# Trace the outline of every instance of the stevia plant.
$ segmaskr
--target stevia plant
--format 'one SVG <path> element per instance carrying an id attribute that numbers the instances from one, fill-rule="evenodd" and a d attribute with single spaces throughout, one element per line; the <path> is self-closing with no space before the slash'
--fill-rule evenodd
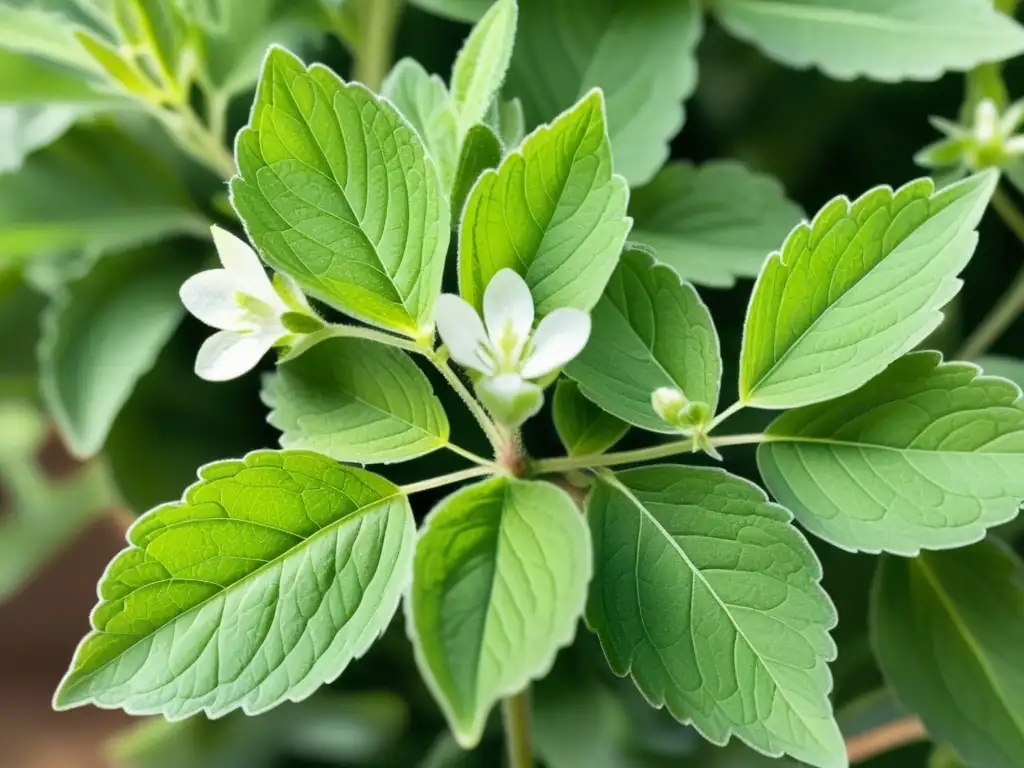
<path id="1" fill-rule="evenodd" d="M 450 765 L 501 729 L 510 768 L 648 765 L 615 740 L 618 690 L 585 676 L 557 689 L 556 656 L 591 635 L 608 674 L 718 747 L 739 740 L 760 756 L 840 767 L 929 733 L 939 759 L 988 768 L 1024 764 L 1022 564 L 1003 538 L 1024 497 L 1024 415 L 1019 361 L 980 357 L 1024 306 L 1021 279 L 949 361 L 937 352 L 989 203 L 1024 240 L 1024 219 L 999 179 L 1022 188 L 1022 102 L 1012 102 L 998 63 L 1024 51 L 1012 0 L 772 0 L 415 0 L 414 5 L 474 24 L 445 79 L 411 57 L 390 64 L 398 0 L 128 0 L 0 3 L 0 172 L 0 279 L 23 276 L 47 296 L 38 356 L 43 401 L 72 454 L 96 457 L 133 389 L 187 311 L 212 330 L 195 351 L 197 377 L 225 383 L 264 367 L 261 395 L 281 447 L 206 464 L 182 497 L 139 516 L 100 581 L 90 627 L 53 699 L 57 710 L 88 704 L 193 724 L 260 714 L 276 750 L 313 719 L 329 730 L 352 713 L 283 707 L 349 676 L 389 627 L 404 625 L 417 671 L 452 733 L 420 765 Z M 696 50 L 709 20 L 783 64 L 842 79 L 923 80 L 966 70 L 967 94 L 959 117 L 933 120 L 944 137 L 915 158 L 934 175 L 832 199 L 806 220 L 775 181 L 732 160 L 666 161 L 698 79 Z M 104 460 L 95 457 L 63 487 L 51 488 L 31 456 L 47 432 L 40 413 L 24 402 L 0 409 L 0 474 L 19 506 L 5 538 L 0 527 L 0 595 L 14 590 L 97 510 L 123 502 Z M 838 610 L 821 584 L 829 548 L 878 556 L 871 599 L 871 646 L 888 688 L 863 705 L 880 724 L 864 753 L 847 718 L 834 713 Z M 719 331 L 742 320 L 712 313 L 703 298 L 754 277 L 737 356 Z M 340 39 L 356 60 L 348 80 L 309 56 L 326 33 Z M 231 103 L 255 85 L 255 98 L 230 152 Z M 538 453 L 531 436 L 555 433 L 563 455 Z M 184 743 L 193 731 L 163 731 L 165 758 Z M 748 479 L 737 456 L 754 448 L 760 483 Z M 382 742 L 401 729 L 400 716 L 374 726 Z M 567 710 L 587 727 L 586 739 L 564 726 Z"/>

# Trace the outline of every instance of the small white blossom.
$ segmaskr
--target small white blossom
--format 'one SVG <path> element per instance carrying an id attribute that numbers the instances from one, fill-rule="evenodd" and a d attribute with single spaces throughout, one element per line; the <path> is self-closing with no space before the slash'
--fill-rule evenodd
<path id="1" fill-rule="evenodd" d="M 254 250 L 246 243 L 220 227 L 213 226 L 212 234 L 223 268 L 204 271 L 189 278 L 182 286 L 179 293 L 182 302 L 188 311 L 204 323 L 219 330 L 203 343 L 197 355 L 195 371 L 201 378 L 212 381 L 223 381 L 239 377 L 253 368 L 272 347 L 293 334 L 284 324 L 283 318 L 286 313 L 300 313 L 313 317 L 313 313 L 300 290 L 286 276 L 281 276 L 280 293 L 268 276 Z"/>
<path id="2" fill-rule="evenodd" d="M 486 288 L 483 299 L 483 321 L 472 306 L 458 296 L 446 294 L 439 297 L 436 313 L 437 330 L 452 360 L 483 375 L 477 383 L 478 395 L 496 418 L 508 427 L 515 427 L 536 413 L 543 401 L 542 389 L 532 382 L 560 368 L 579 354 L 587 343 L 591 327 L 589 315 L 579 309 L 559 308 L 550 313 L 533 329 L 535 313 L 532 295 L 523 278 L 513 270 L 505 268 L 495 274 Z"/>
<path id="3" fill-rule="evenodd" d="M 1024 136 L 1016 133 L 1024 120 L 1024 99 L 1011 104 L 1001 115 L 995 101 L 986 98 L 977 103 L 969 125 L 962 125 L 940 118 L 932 118 L 931 123 L 947 137 L 923 149 L 916 157 L 919 164 L 930 168 L 959 167 L 966 170 L 975 171 L 990 167 L 1004 167 L 1024 154 Z"/>

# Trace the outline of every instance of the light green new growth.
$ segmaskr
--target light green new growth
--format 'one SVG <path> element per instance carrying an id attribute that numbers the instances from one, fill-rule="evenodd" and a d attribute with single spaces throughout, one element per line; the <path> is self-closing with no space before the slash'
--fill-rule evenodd
<path id="1" fill-rule="evenodd" d="M 862 76 L 884 81 L 937 79 L 945 70 L 965 71 L 981 63 L 1007 59 L 1024 52 L 1024 29 L 994 9 L 990 0 L 747 0 L 714 0 L 712 7 L 724 27 L 737 36 L 750 41 L 781 62 L 798 67 L 817 66 L 827 74 L 842 80 Z"/>
<path id="2" fill-rule="evenodd" d="M 546 675 L 558 650 L 572 641 L 585 601 L 592 568 L 588 530 L 575 505 L 565 492 L 545 482 L 498 477 L 458 490 L 435 508 L 425 522 L 416 550 L 412 586 L 405 603 L 408 627 L 419 667 L 446 716 L 453 733 L 464 749 L 478 744 L 488 714 L 495 702 L 520 691 L 532 680 Z"/>
<path id="3" fill-rule="evenodd" d="M 1024 498 L 1024 402 L 1016 385 L 1006 380 L 980 376 L 977 367 L 968 363 L 942 363 L 938 352 L 916 352 L 903 357 L 863 387 L 841 398 L 789 412 L 777 419 L 766 431 L 767 442 L 758 447 L 758 463 L 763 479 L 777 500 L 791 510 L 809 531 L 844 549 L 914 555 L 920 550 L 961 546 L 984 537 L 986 529 L 1015 517 Z"/>
<path id="4" fill-rule="evenodd" d="M 555 428 L 559 438 L 569 456 L 585 456 L 604 453 L 625 435 L 630 425 L 606 412 L 582 395 L 576 382 L 563 378 L 558 381 L 552 401 L 552 415 Z"/>
<path id="5" fill-rule="evenodd" d="M 387 100 L 382 100 L 358 83 L 345 83 L 327 68 L 315 64 L 308 69 L 286 50 L 275 47 L 268 53 L 248 127 L 239 134 L 236 147 L 240 175 L 231 180 L 232 201 L 261 257 L 270 265 L 293 276 L 311 294 L 356 318 L 420 339 L 430 334 L 449 238 L 448 206 L 433 162 L 417 134 Z"/>
<path id="6" fill-rule="evenodd" d="M 962 283 L 957 277 L 972 255 L 977 241 L 976 229 L 999 176 L 990 171 L 975 175 L 935 193 L 930 178 L 915 180 L 895 191 L 885 186 L 873 189 L 851 203 L 843 196 L 827 204 L 812 221 L 794 228 L 780 251 L 770 257 L 756 283 L 745 321 L 739 387 L 741 403 L 762 408 L 795 407 L 838 397 L 864 384 L 898 357 L 916 347 L 942 320 L 941 308 L 956 295 Z"/>
<path id="7" fill-rule="evenodd" d="M 461 296 L 480 309 L 484 290 L 496 272 L 509 267 L 523 276 L 531 290 L 539 318 L 562 306 L 588 311 L 596 304 L 617 262 L 631 222 L 626 215 L 628 189 L 623 178 L 613 173 L 611 153 L 606 130 L 602 92 L 594 90 L 550 125 L 538 128 L 494 170 L 483 172 L 466 203 L 459 234 L 459 281 Z"/>
<path id="8" fill-rule="evenodd" d="M 578 383 L 581 393 L 609 413 L 633 425 L 656 432 L 679 433 L 679 429 L 665 422 L 653 409 L 651 395 L 662 386 L 681 389 L 689 400 L 705 402 L 713 412 L 717 407 L 721 375 L 721 359 L 717 334 L 708 309 L 691 285 L 681 280 L 671 268 L 657 262 L 645 252 L 627 248 L 600 301 L 592 312 L 592 329 L 589 343 L 582 353 L 566 367 L 566 374 Z"/>
<path id="9" fill-rule="evenodd" d="M 791 516 L 751 483 L 717 469 L 664 465 L 599 476 L 586 509 L 595 551 L 595 568 L 586 615 L 588 624 L 598 635 L 611 668 L 619 675 L 630 674 L 648 701 L 657 707 L 664 705 L 681 722 L 693 724 L 706 739 L 723 746 L 733 734 L 768 756 L 786 754 L 820 768 L 846 768 L 846 751 L 828 700 L 832 680 L 826 663 L 837 653 L 828 631 L 836 622 L 836 613 L 820 584 L 820 567 L 809 545 L 790 523 Z"/>
<path id="10" fill-rule="evenodd" d="M 471 126 L 482 122 L 505 78 L 515 42 L 518 10 L 516 0 L 497 0 L 473 29 L 457 57 L 453 67 L 451 82 L 451 97 L 458 120 L 460 136 L 464 136 Z"/>
<path id="11" fill-rule="evenodd" d="M 159 714 L 175 720 L 203 712 L 213 718 L 239 708 L 254 715 L 287 700 L 299 701 L 339 675 L 351 660 L 362 655 L 391 620 L 409 577 L 415 533 L 411 509 L 397 487 L 380 477 L 310 453 L 260 451 L 239 460 L 206 465 L 182 502 L 160 506 L 138 519 L 129 532 L 129 544 L 108 567 L 99 585 L 100 601 L 91 615 L 93 630 L 82 642 L 53 702 L 58 710 L 90 703 L 138 715 Z"/>
<path id="12" fill-rule="evenodd" d="M 927 731 L 952 745 L 967 765 L 989 768 L 1016 768 L 1024 763 L 1024 676 L 1020 664 L 1020 639 L 1024 634 L 1024 568 L 1015 553 L 995 541 L 984 541 L 965 548 L 940 552 L 927 552 L 914 559 L 883 556 L 876 572 L 871 611 L 872 644 L 884 677 L 906 709 L 920 716 Z"/>
<path id="13" fill-rule="evenodd" d="M 280 365 L 277 373 L 265 379 L 263 399 L 272 409 L 267 420 L 282 431 L 282 448 L 312 450 L 340 461 L 364 464 L 401 461 L 426 454 L 447 444 L 449 433 L 448 420 L 426 377 L 405 352 L 368 340 L 353 338 L 334 338 L 322 342 L 298 357 Z"/>

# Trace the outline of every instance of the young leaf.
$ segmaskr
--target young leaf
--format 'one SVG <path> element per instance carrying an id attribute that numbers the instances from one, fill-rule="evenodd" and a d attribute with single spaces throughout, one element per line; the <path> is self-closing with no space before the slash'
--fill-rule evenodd
<path id="1" fill-rule="evenodd" d="M 88 73 L 97 74 L 101 71 L 92 58 L 79 43 L 75 35 L 75 26 L 61 15 L 29 7 L 16 8 L 3 3 L 0 7 L 0 49 L 37 56 Z"/>
<path id="2" fill-rule="evenodd" d="M 0 401 L 0 484 L 5 496 L 0 517 L 0 603 L 11 597 L 74 538 L 77 533 L 103 509 L 119 503 L 118 492 L 107 467 L 98 462 L 84 464 L 67 477 L 49 478 L 40 466 L 38 455 L 45 448 L 47 437 L 46 422 L 42 414 L 22 400 Z"/>
<path id="3" fill-rule="evenodd" d="M 518 271 L 530 286 L 539 317 L 566 306 L 588 311 L 596 304 L 616 264 L 630 226 L 626 213 L 628 190 L 624 179 L 613 173 L 601 91 L 594 90 L 548 126 L 543 126 L 526 138 L 519 150 L 508 155 L 497 169 L 483 172 L 466 203 L 460 230 L 459 273 L 461 296 L 480 309 L 483 293 L 492 276 L 505 267 Z"/>
<path id="4" fill-rule="evenodd" d="M 195 270 L 197 262 L 173 248 L 149 248 L 105 255 L 97 260 L 83 276 L 66 284 L 54 298 L 43 319 L 44 333 L 39 350 L 42 394 L 71 451 L 78 456 L 90 456 L 101 448 L 113 423 L 140 378 L 151 369 L 163 347 L 181 321 L 184 311 L 177 290 Z"/>
<path id="5" fill-rule="evenodd" d="M 908 710 L 920 716 L 931 738 L 952 745 L 968 765 L 989 768 L 1016 768 L 1024 763 L 1024 664 L 1020 652 L 1020 640 L 1024 635 L 1024 566 L 1011 551 L 991 539 L 961 549 L 924 553 L 913 559 L 883 557 L 878 566 L 872 600 L 872 641 L 878 661 L 889 685 Z"/>
<path id="6" fill-rule="evenodd" d="M 452 101 L 458 117 L 461 136 L 472 126 L 482 122 L 502 84 L 509 66 L 516 34 L 517 10 L 516 0 L 497 0 L 474 28 L 457 57 L 453 67 L 451 82 Z"/>
<path id="7" fill-rule="evenodd" d="M 958 275 L 972 255 L 978 238 L 975 230 L 999 177 L 989 170 L 934 193 L 931 179 L 918 179 L 893 192 L 889 187 L 876 187 L 852 203 L 842 196 L 827 204 L 812 221 L 794 229 L 780 251 L 771 255 L 755 285 L 746 316 L 740 371 L 740 400 L 747 405 L 764 408 L 789 408 L 831 399 L 856 389 L 927 337 L 942 320 L 941 308 L 960 290 Z"/>
<path id="8" fill-rule="evenodd" d="M 836 622 L 835 611 L 820 584 L 820 566 L 786 510 L 769 502 L 762 490 L 747 481 L 717 469 L 664 465 L 599 476 L 590 497 L 587 514 L 595 551 L 595 571 L 587 607 L 587 623 L 597 633 L 612 670 L 621 677 L 629 673 L 653 706 L 666 705 L 674 717 L 695 727 L 707 739 L 721 746 L 733 735 L 772 757 L 787 754 L 820 768 L 846 767 L 846 752 L 828 700 L 831 678 L 826 664 L 836 653 L 828 631 Z"/>
<path id="9" fill-rule="evenodd" d="M 640 3 L 629 0 L 520 0 L 520 31 L 505 90 L 522 98 L 530 126 L 549 121 L 593 88 L 602 88 L 606 100 L 608 127 L 615 167 L 634 187 L 650 180 L 669 156 L 668 143 L 684 124 L 683 101 L 693 92 L 697 81 L 696 47 L 702 33 L 702 19 L 698 0 L 646 0 Z"/>
<path id="10" fill-rule="evenodd" d="M 781 185 L 769 176 L 753 173 L 734 161 L 715 161 L 699 166 L 680 160 L 666 165 L 648 185 L 632 190 L 629 211 L 635 222 L 630 239 L 654 248 L 659 260 L 671 266 L 680 276 L 697 284 L 725 288 L 734 285 L 737 278 L 757 276 L 767 256 L 803 217 L 801 209 L 786 198 Z"/>
<path id="11" fill-rule="evenodd" d="M 239 134 L 235 150 L 240 172 L 231 182 L 233 203 L 259 253 L 274 268 L 290 274 L 311 294 L 357 318 L 418 338 L 431 332 L 449 237 L 448 208 L 434 164 L 417 134 L 387 100 L 380 99 L 359 83 L 346 83 L 320 64 L 308 68 L 284 49 L 274 47 L 267 56 L 248 127 Z"/>
<path id="12" fill-rule="evenodd" d="M 616 444 L 629 431 L 629 424 L 606 412 L 582 395 L 576 382 L 568 379 L 559 379 L 553 399 L 553 419 L 556 431 L 561 442 L 570 456 L 584 456 L 602 453 Z"/>
<path id="13" fill-rule="evenodd" d="M 418 664 L 461 746 L 471 748 L 479 742 L 488 712 L 497 700 L 515 693 L 550 669 L 557 650 L 571 642 L 586 598 L 586 586 L 591 574 L 590 544 L 586 524 L 570 497 L 549 483 L 498 477 L 458 490 L 429 514 L 416 549 L 412 586 L 405 607 Z"/>
<path id="14" fill-rule="evenodd" d="M 477 180 L 484 171 L 496 167 L 502 160 L 502 144 L 491 128 L 483 124 L 477 124 L 470 128 L 463 141 L 457 169 L 452 186 L 451 199 L 451 206 L 453 221 L 459 220 L 467 199 Z"/>
<path id="15" fill-rule="evenodd" d="M 208 236 L 208 224 L 196 210 L 182 184 L 156 156 L 119 132 L 102 128 L 76 128 L 49 147 L 30 156 L 18 172 L 0 176 L 0 253 L 10 256 L 24 256 L 89 248 L 115 250 L 185 232 Z"/>
<path id="16" fill-rule="evenodd" d="M 335 338 L 321 342 L 299 356 L 280 365 L 277 373 L 265 381 L 264 400 L 272 409 L 267 421 L 282 431 L 281 444 L 283 448 L 312 450 L 340 461 L 366 463 L 401 461 L 428 453 L 446 444 L 449 434 L 448 420 L 425 375 L 403 351 L 374 342 L 355 338 Z"/>
<path id="17" fill-rule="evenodd" d="M 411 0 L 414 4 L 435 14 L 459 21 L 474 22 L 482 18 L 492 4 L 494 0 Z"/>
<path id="18" fill-rule="evenodd" d="M 990 0 L 946 0 L 940 4 L 929 0 L 772 0 L 715 0 L 713 7 L 721 23 L 732 33 L 757 45 L 775 59 L 794 67 L 816 66 L 832 77 L 843 79 L 865 76 L 882 81 L 937 79 L 945 70 L 965 71 L 981 63 L 1009 59 L 1024 51 L 1024 31 L 1011 19 L 995 11 Z"/>
<path id="19" fill-rule="evenodd" d="M 588 345 L 565 369 L 567 375 L 577 382 L 583 394 L 607 412 L 633 425 L 656 432 L 673 433 L 679 431 L 655 413 L 651 400 L 653 392 L 661 387 L 678 388 L 691 401 L 702 401 L 713 411 L 717 408 L 721 375 L 721 360 L 718 337 L 708 309 L 692 286 L 681 280 L 670 267 L 657 263 L 650 255 L 638 250 L 626 250 L 601 299 L 592 312 L 592 329 Z"/>
<path id="20" fill-rule="evenodd" d="M 977 367 L 966 363 L 942 363 L 938 352 L 914 352 L 900 359 L 863 387 L 839 399 L 782 414 L 767 430 L 768 441 L 758 447 L 758 463 L 763 479 L 776 499 L 789 508 L 809 531 L 844 549 L 914 555 L 923 548 L 940 549 L 961 546 L 984 537 L 987 528 L 1013 519 L 1024 496 L 1024 401 L 1017 386 L 1005 380 L 980 376 Z"/>
<path id="21" fill-rule="evenodd" d="M 202 712 L 213 718 L 238 708 L 253 715 L 287 700 L 299 701 L 338 676 L 352 659 L 361 656 L 389 623 L 408 579 L 415 534 L 411 509 L 397 487 L 377 475 L 337 464 L 314 453 L 259 451 L 239 461 L 216 462 L 200 469 L 200 481 L 188 489 L 182 502 L 159 506 L 139 519 L 128 532 L 129 546 L 110 563 L 99 586 L 100 601 L 91 616 L 93 631 L 82 641 L 53 701 L 59 710 L 91 703 L 136 714 L 161 714 L 173 720 Z"/>
<path id="22" fill-rule="evenodd" d="M 455 111 L 443 80 L 436 75 L 430 75 L 415 59 L 405 58 L 397 63 L 382 84 L 381 94 L 390 100 L 417 132 L 435 163 L 444 189 L 451 189 L 459 159 L 459 130 Z M 452 219 L 457 221 L 457 213 L 453 213 Z"/>

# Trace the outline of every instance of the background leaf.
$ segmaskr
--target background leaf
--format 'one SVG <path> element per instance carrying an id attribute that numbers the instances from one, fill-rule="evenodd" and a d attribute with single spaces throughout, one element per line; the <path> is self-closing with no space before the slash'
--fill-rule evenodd
<path id="1" fill-rule="evenodd" d="M 335 338 L 322 341 L 298 357 L 278 366 L 277 372 L 265 380 L 263 399 L 272 409 L 267 421 L 282 431 L 281 444 L 283 448 L 312 450 L 340 461 L 366 463 L 401 461 L 425 454 L 446 445 L 449 434 L 448 420 L 426 377 L 405 352 L 379 343 L 355 338 Z"/>
<path id="2" fill-rule="evenodd" d="M 669 157 L 668 143 L 683 126 L 684 114 L 681 102 L 693 92 L 697 81 L 696 46 L 702 34 L 702 18 L 697 0 L 645 0 L 642 4 L 625 0 L 520 0 L 519 30 L 506 90 L 522 99 L 529 126 L 549 121 L 594 88 L 602 88 L 606 101 L 608 128 L 616 172 L 622 174 L 632 186 L 648 182 Z"/>
<path id="3" fill-rule="evenodd" d="M 480 19 L 495 0 L 412 0 L 413 3 L 433 13 L 456 20 L 468 22 L 474 22 Z"/>
<path id="4" fill-rule="evenodd" d="M 629 194 L 624 179 L 613 174 L 601 92 L 595 90 L 549 125 L 538 129 L 525 140 L 519 150 L 508 155 L 497 170 L 484 171 L 469 197 L 462 217 L 459 245 L 459 275 L 461 296 L 480 308 L 484 291 L 492 276 L 505 267 L 519 271 L 531 289 L 539 317 L 566 305 L 587 311 L 596 304 L 616 263 L 631 223 L 625 213 Z"/>
<path id="5" fill-rule="evenodd" d="M 740 374 L 740 398 L 745 404 L 764 408 L 796 407 L 837 397 L 860 386 L 927 337 L 943 319 L 940 310 L 959 290 L 962 282 L 956 277 L 972 256 L 977 240 L 976 228 L 998 179 L 994 172 L 981 173 L 935 193 L 930 179 L 915 180 L 895 191 L 879 186 L 851 203 L 841 196 L 829 203 L 810 222 L 795 228 L 780 251 L 771 255 L 755 285 L 745 321 Z"/>
<path id="6" fill-rule="evenodd" d="M 516 0 L 498 0 L 479 21 L 468 37 L 454 64 L 451 81 L 451 94 L 462 136 L 471 126 L 482 122 L 493 100 L 500 90 L 509 66 L 515 38 L 518 10 Z"/>
<path id="7" fill-rule="evenodd" d="M 862 76 L 884 81 L 937 79 L 945 70 L 965 71 L 983 62 L 1012 58 L 1024 51 L 1024 31 L 1015 22 L 994 10 L 990 0 L 945 0 L 940 4 L 927 0 L 787 0 L 714 0 L 713 7 L 721 23 L 732 33 L 751 42 L 781 62 L 798 67 L 817 66 L 827 74 L 842 80 Z"/>
<path id="8" fill-rule="evenodd" d="M 453 733 L 464 748 L 474 747 L 480 739 L 487 715 L 497 700 L 517 692 L 532 680 L 548 673 L 558 649 L 572 641 L 582 611 L 591 570 L 590 549 L 586 527 L 572 499 L 564 492 L 549 483 L 498 477 L 461 489 L 444 500 L 428 517 L 417 545 L 412 586 L 406 605 L 409 631 L 420 669 L 449 721 Z"/>
<path id="9" fill-rule="evenodd" d="M 712 412 L 717 408 L 721 374 L 721 358 L 717 334 L 708 309 L 692 286 L 681 280 L 673 270 L 641 251 L 626 250 L 603 295 L 593 312 L 591 336 L 583 352 L 567 365 L 565 373 L 578 383 L 582 394 L 606 411 L 631 424 L 655 432 L 674 433 L 679 431 L 660 418 L 654 410 L 651 395 L 659 386 L 680 388 L 690 400 L 706 402 Z"/>
<path id="10" fill-rule="evenodd" d="M 1024 574 L 1020 561 L 1007 549 L 991 540 L 964 548 L 940 552 L 926 552 L 911 560 L 885 556 L 879 563 L 872 600 L 873 647 L 887 680 L 908 710 L 920 716 L 932 739 L 951 744 L 969 765 L 997 768 L 1012 768 L 1024 761 L 1024 666 L 1020 653 L 1020 641 L 1024 634 Z"/>
<path id="11" fill-rule="evenodd" d="M 629 239 L 654 248 L 658 259 L 672 267 L 680 276 L 697 284 L 724 288 L 734 285 L 737 278 L 756 277 L 768 256 L 804 216 L 799 207 L 787 199 L 781 185 L 771 177 L 751 172 L 735 161 L 714 161 L 698 166 L 679 160 L 664 167 L 650 183 L 632 191 L 629 209 L 635 223 Z"/>
<path id="12" fill-rule="evenodd" d="M 359 83 L 345 83 L 323 66 L 306 67 L 284 49 L 274 47 L 267 57 L 249 124 L 238 137 L 236 153 L 240 174 L 231 181 L 232 202 L 266 263 L 295 277 L 306 291 L 354 317 L 418 338 L 433 325 L 433 308 L 440 286 L 449 235 L 448 209 L 434 166 L 417 135 L 386 100 L 381 100 Z"/>
<path id="13" fill-rule="evenodd" d="M 502 159 L 503 151 L 501 142 L 489 126 L 479 124 L 471 127 L 464 138 L 452 187 L 451 202 L 453 221 L 460 221 L 465 204 L 474 185 L 484 171 L 496 167 Z"/>
<path id="14" fill-rule="evenodd" d="M 71 451 L 78 456 L 88 456 L 100 450 L 114 421 L 141 376 L 148 372 L 185 313 L 177 293 L 182 283 L 196 270 L 197 260 L 172 247 L 152 248 L 101 256 L 79 279 L 69 282 L 54 299 L 44 317 L 45 332 L 39 350 L 42 391 L 49 410 L 58 423 Z"/>
<path id="15" fill-rule="evenodd" d="M 610 448 L 622 438 L 629 429 L 629 424 L 606 412 L 582 395 L 576 382 L 569 379 L 559 379 L 553 399 L 553 420 L 558 436 L 569 456 L 584 456 L 602 453 Z"/>
<path id="16" fill-rule="evenodd" d="M 397 488 L 384 479 L 311 453 L 260 451 L 241 460 L 213 463 L 201 469 L 201 481 L 187 490 L 183 502 L 163 505 L 142 516 L 129 531 L 129 544 L 108 567 L 99 588 L 101 601 L 92 613 L 93 631 L 82 641 L 53 701 L 59 710 L 90 703 L 136 714 L 162 714 L 172 720 L 203 712 L 213 718 L 240 707 L 248 714 L 259 713 L 285 700 L 299 701 L 338 675 L 373 643 L 393 615 L 408 577 L 414 538 L 411 510 Z M 230 656 L 220 654 L 221 643 L 234 648 Z"/>
<path id="17" fill-rule="evenodd" d="M 986 529 L 1014 518 L 1024 497 L 1024 404 L 1017 386 L 1004 380 L 980 376 L 974 364 L 942 363 L 938 352 L 917 352 L 903 357 L 863 387 L 837 400 L 791 411 L 778 418 L 767 430 L 768 441 L 758 446 L 758 465 L 769 490 L 809 531 L 844 549 L 913 555 L 922 549 L 958 547 L 984 537 Z"/>
<path id="18" fill-rule="evenodd" d="M 767 755 L 787 754 L 820 768 L 846 766 L 846 752 L 828 700 L 831 678 L 826 664 L 836 653 L 828 631 L 836 622 L 835 610 L 819 584 L 820 566 L 803 537 L 790 524 L 790 515 L 750 482 L 717 469 L 664 465 L 600 476 L 591 494 L 587 513 L 595 551 L 595 571 L 587 608 L 587 623 L 598 635 L 612 669 L 619 675 L 630 674 L 652 706 L 666 706 L 679 721 L 693 724 L 706 739 L 723 746 L 733 734 Z"/>

